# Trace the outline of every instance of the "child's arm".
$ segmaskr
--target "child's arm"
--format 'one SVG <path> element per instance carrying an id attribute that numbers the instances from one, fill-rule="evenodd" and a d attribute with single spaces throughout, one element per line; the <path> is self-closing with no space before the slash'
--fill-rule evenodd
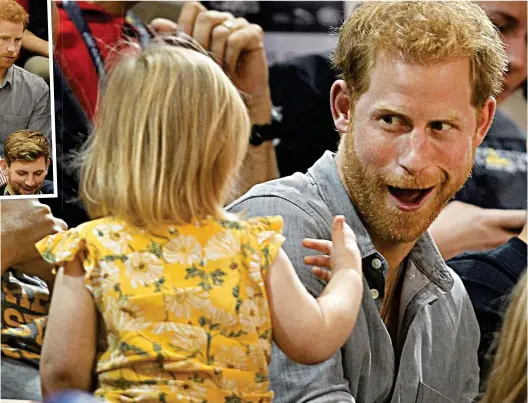
<path id="1" fill-rule="evenodd" d="M 47 325 L 40 364 L 40 372 L 43 397 L 48 397 L 60 391 L 68 389 L 78 389 L 90 392 L 92 385 L 92 371 L 96 349 L 97 319 L 96 308 L 90 292 L 85 288 L 84 279 L 85 273 L 78 255 L 73 261 L 69 262 L 57 272 Z"/>
<path id="2" fill-rule="evenodd" d="M 316 299 L 311 296 L 299 279 L 286 253 L 281 249 L 269 271 L 266 280 L 266 285 L 272 320 L 272 327 L 274 340 L 284 353 L 294 360 L 303 364 L 315 364 L 324 361 L 334 354 L 345 342 L 355 325 L 363 293 L 363 284 L 360 255 L 353 232 L 344 221 L 343 216 L 335 217 L 332 229 L 333 246 L 331 250 L 332 270 L 332 278 L 321 295 Z M 315 246 L 316 241 L 312 241 L 312 248 L 321 249 Z M 319 255 L 314 261 L 326 258 Z"/>

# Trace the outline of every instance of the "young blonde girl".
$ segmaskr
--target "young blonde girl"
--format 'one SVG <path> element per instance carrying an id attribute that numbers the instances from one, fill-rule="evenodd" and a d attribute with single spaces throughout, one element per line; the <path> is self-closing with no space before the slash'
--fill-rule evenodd
<path id="1" fill-rule="evenodd" d="M 486 384 L 486 389 L 480 403 L 524 403 L 528 400 L 527 391 L 527 373 L 528 311 L 527 307 L 528 299 L 528 280 L 526 271 L 513 290 L 511 296 L 511 300 L 504 317 L 503 327 L 500 333 L 498 347 L 490 374 Z"/>
<path id="2" fill-rule="evenodd" d="M 272 339 L 292 359 L 308 364 L 324 361 L 342 346 L 355 324 L 362 293 L 361 261 L 352 231 L 339 216 L 333 225 L 333 275 L 323 294 L 315 300 L 302 285 L 282 248 L 281 217 L 261 217 L 245 221 L 225 213 L 223 206 L 248 146 L 250 123 L 243 99 L 217 64 L 198 51 L 158 44 L 126 57 L 115 66 L 106 85 L 94 132 L 81 157 L 81 196 L 93 220 L 71 230 L 42 240 L 37 247 L 45 259 L 60 267 L 57 274 L 41 361 L 41 377 L 44 396 L 70 387 L 90 391 L 109 401 L 224 402 L 270 402 L 273 396 L 267 381 Z M 323 244 L 312 241 L 311 247 L 325 251 Z"/>

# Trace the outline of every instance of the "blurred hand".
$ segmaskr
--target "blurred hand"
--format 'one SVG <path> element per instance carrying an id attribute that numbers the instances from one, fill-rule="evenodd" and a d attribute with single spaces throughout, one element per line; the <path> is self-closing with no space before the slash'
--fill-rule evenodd
<path id="1" fill-rule="evenodd" d="M 454 200 L 445 207 L 429 229 L 432 236 L 444 259 L 446 260 L 454 256 L 467 251 L 478 251 L 491 249 L 506 243 L 510 238 L 519 234 L 526 223 L 526 210 L 510 210 L 486 209 Z"/>
<path id="2" fill-rule="evenodd" d="M 178 24 L 171 20 L 163 18 L 155 18 L 150 22 L 149 27 L 155 31 L 159 34 L 169 34 L 174 33 L 179 29 Z"/>
<path id="3" fill-rule="evenodd" d="M 306 238 L 303 242 L 303 246 L 322 252 L 324 254 L 304 257 L 305 264 L 316 266 L 312 270 L 313 274 L 326 281 L 330 280 L 331 274 L 343 270 L 352 269 L 357 271 L 362 275 L 362 264 L 361 255 L 356 240 L 355 234 L 345 221 L 343 216 L 335 216 L 332 228 L 332 241 Z M 323 267 L 331 270 L 331 271 L 323 269 Z"/>
<path id="4" fill-rule="evenodd" d="M 53 216 L 48 206 L 41 204 L 38 200 L 30 199 L 22 200 L 3 200 L 0 205 L 1 213 L 0 223 L 1 231 L 1 266 L 2 272 L 9 267 L 40 258 L 38 252 L 34 245 L 37 242 L 48 235 L 56 233 L 67 229 L 67 225 L 64 221 Z"/>
<path id="5" fill-rule="evenodd" d="M 271 100 L 268 75 L 268 66 L 263 43 L 263 31 L 261 27 L 255 24 L 250 24 L 245 18 L 235 18 L 231 13 L 214 11 L 209 11 L 199 3 L 190 1 L 183 6 L 178 22 L 178 27 L 196 40 L 207 50 L 212 53 L 217 61 L 224 69 L 238 89 L 250 96 L 248 108 L 252 124 L 265 124 L 271 120 Z"/>

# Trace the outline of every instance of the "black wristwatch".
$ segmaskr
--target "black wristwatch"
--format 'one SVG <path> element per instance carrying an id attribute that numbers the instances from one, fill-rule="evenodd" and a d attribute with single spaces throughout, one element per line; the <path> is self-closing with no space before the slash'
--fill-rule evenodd
<path id="1" fill-rule="evenodd" d="M 254 146 L 260 146 L 264 142 L 273 140 L 281 137 L 282 127 L 282 108 L 280 107 L 272 106 L 271 115 L 271 121 L 269 124 L 261 125 L 253 125 L 250 138 L 250 144 Z"/>

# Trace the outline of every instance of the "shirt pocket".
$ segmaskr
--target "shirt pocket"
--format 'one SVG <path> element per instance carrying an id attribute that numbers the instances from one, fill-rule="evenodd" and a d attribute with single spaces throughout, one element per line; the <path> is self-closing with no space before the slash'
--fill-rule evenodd
<path id="1" fill-rule="evenodd" d="M 418 392 L 417 393 L 417 397 L 415 403 L 455 403 L 455 402 L 434 389 L 422 382 L 419 382 Z"/>

